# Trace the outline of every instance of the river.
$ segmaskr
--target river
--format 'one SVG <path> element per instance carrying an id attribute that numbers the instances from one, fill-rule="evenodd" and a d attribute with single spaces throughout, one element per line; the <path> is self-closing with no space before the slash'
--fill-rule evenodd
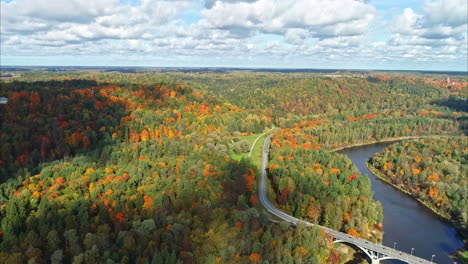
<path id="1" fill-rule="evenodd" d="M 431 261 L 431 256 L 435 254 L 434 262 L 441 264 L 451 264 L 456 262 L 448 256 L 458 249 L 463 247 L 463 242 L 457 234 L 455 228 L 441 219 L 431 211 L 418 203 L 415 199 L 378 179 L 368 170 L 365 163 L 374 153 L 381 152 L 391 143 L 386 142 L 343 149 L 339 152 L 348 156 L 363 175 L 368 175 L 371 181 L 374 199 L 382 202 L 384 218 L 383 224 L 384 230 L 383 244 L 410 253 L 412 248 L 414 248 L 413 254 Z M 403 263 L 399 261 L 391 261 L 387 260 L 382 263 Z"/>

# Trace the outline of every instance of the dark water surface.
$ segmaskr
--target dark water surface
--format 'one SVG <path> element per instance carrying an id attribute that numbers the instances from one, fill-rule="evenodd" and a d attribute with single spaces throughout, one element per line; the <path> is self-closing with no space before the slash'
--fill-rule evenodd
<path id="1" fill-rule="evenodd" d="M 365 163 L 374 153 L 381 152 L 392 143 L 377 143 L 375 144 L 362 146 L 345 149 L 338 152 L 348 156 L 363 175 L 367 174 L 371 181 L 374 198 L 382 203 L 384 216 L 383 226 L 384 230 L 383 244 L 387 246 L 393 247 L 396 241 L 396 249 L 410 253 L 412 247 L 414 249 L 413 254 L 431 261 L 431 256 L 435 254 L 434 262 L 441 264 L 451 264 L 456 262 L 448 256 L 458 249 L 463 247 L 463 243 L 452 226 L 441 219 L 431 211 L 406 194 L 378 179 L 367 169 Z M 386 263 L 402 263 L 399 261 L 382 261 Z"/>

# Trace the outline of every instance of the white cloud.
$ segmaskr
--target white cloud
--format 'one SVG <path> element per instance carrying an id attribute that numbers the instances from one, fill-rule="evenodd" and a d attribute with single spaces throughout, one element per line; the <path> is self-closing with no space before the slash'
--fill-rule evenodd
<path id="1" fill-rule="evenodd" d="M 424 4 L 423 9 L 426 19 L 427 24 L 437 24 L 456 27 L 462 25 L 466 24 L 468 19 L 468 5 L 466 0 L 440 0 L 436 1 L 428 1 Z"/>
<path id="2" fill-rule="evenodd" d="M 131 38 L 142 37 L 145 32 L 155 33 L 158 27 L 168 22 L 189 5 L 190 1 L 142 0 L 140 5 L 134 6 L 119 5 L 118 0 L 101 0 L 97 1 L 79 0 L 64 1 L 60 0 L 17 0 L 10 3 L 2 2 L 2 16 L 1 33 L 6 34 L 28 34 L 33 38 L 43 35 L 40 31 L 47 31 L 41 39 L 60 39 L 65 36 L 65 41 L 69 39 L 74 40 L 81 39 L 85 40 L 107 38 Z"/>
<path id="3" fill-rule="evenodd" d="M 33 17 L 48 20 L 82 22 L 87 22 L 98 16 L 100 16 L 111 13 L 116 7 L 118 3 L 118 0 L 102 0 L 98 1 L 78 0 L 69 0 L 65 1 L 61 0 L 16 0 L 16 8 L 19 14 L 29 17 Z"/>
<path id="4" fill-rule="evenodd" d="M 396 20 L 393 27 L 393 32 L 396 33 L 404 35 L 412 35 L 417 34 L 420 29 L 422 25 L 422 21 L 423 17 L 424 16 L 416 14 L 411 8 L 405 8 L 402 14 L 396 18 Z"/>
<path id="5" fill-rule="evenodd" d="M 1 2 L 1 37 L 2 59 L 5 55 L 44 56 L 126 56 L 125 61 L 133 56 L 134 60 L 157 56 L 165 61 L 183 60 L 178 64 L 206 61 L 225 63 L 235 62 L 245 66 L 261 64 L 257 60 L 267 61 L 271 67 L 276 60 L 281 68 L 286 63 L 319 67 L 316 62 L 328 67 L 345 67 L 354 63 L 377 64 L 383 62 L 397 62 L 403 64 L 417 61 L 426 62 L 438 62 L 450 60 L 458 65 L 466 61 L 467 49 L 466 0 L 443 0 L 423 2 L 421 9 L 417 12 L 410 8 L 405 9 L 391 22 L 379 17 L 372 1 L 358 0 L 162 0 L 141 0 L 132 5 L 123 4 L 120 0 L 98 0 L 94 1 L 76 0 L 14 0 L 9 3 Z M 374 34 L 386 33 L 383 37 Z"/>
<path id="6" fill-rule="evenodd" d="M 216 3 L 217 2 L 228 2 L 232 3 L 241 2 L 254 2 L 258 0 L 205 0 L 205 7 L 208 8 L 208 9 L 213 7 Z"/>
<path id="7" fill-rule="evenodd" d="M 49 28 L 49 24 L 39 19 L 32 17 L 22 16 L 19 12 L 17 7 L 17 3 L 14 1 L 10 3 L 0 2 L 0 13 L 1 11 L 0 20 L 0 30 L 3 35 L 8 33 L 13 32 L 20 34 L 33 32 Z"/>
<path id="8" fill-rule="evenodd" d="M 372 21 L 375 16 L 375 8 L 369 4 L 358 0 L 330 0 L 326 1 L 314 0 L 260 0 L 253 2 L 235 2 L 217 1 L 212 8 L 204 10 L 202 13 L 207 24 L 212 27 L 229 30 L 234 30 L 257 31 L 265 33 L 286 34 L 294 34 L 291 29 L 302 29 L 308 31 L 309 35 L 322 37 L 327 36 L 350 35 L 361 35 L 366 33 L 368 26 Z"/>
<path id="9" fill-rule="evenodd" d="M 407 8 L 397 17 L 393 26 L 393 33 L 387 47 L 389 51 L 398 56 L 420 60 L 438 60 L 445 59 L 458 60 L 466 64 L 467 46 L 468 17 L 467 8 L 468 3 L 464 0 L 439 0 L 437 1 L 425 1 L 422 7 L 422 13 L 418 14 L 414 10 Z"/>
<path id="10" fill-rule="evenodd" d="M 304 29 L 294 28 L 286 30 L 285 36 L 285 40 L 290 43 L 293 44 L 303 44 L 305 40 L 309 35 L 308 31 Z"/>

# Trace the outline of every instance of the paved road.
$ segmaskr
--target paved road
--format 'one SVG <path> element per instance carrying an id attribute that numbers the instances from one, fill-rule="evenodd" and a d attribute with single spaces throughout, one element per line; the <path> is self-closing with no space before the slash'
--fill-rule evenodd
<path id="1" fill-rule="evenodd" d="M 251 157 L 253 150 L 257 142 L 261 137 L 267 133 L 268 133 L 274 130 L 275 129 L 277 128 L 274 127 L 268 131 L 265 132 L 258 136 L 253 143 L 250 149 L 248 157 Z"/>
<path id="2" fill-rule="evenodd" d="M 398 259 L 408 263 L 423 264 L 429 264 L 434 263 L 429 261 L 383 245 L 374 243 L 366 240 L 354 237 L 345 233 L 324 227 L 319 225 L 327 233 L 333 235 L 334 238 L 342 242 L 349 243 L 357 246 L 368 251 L 372 251 L 381 255 L 379 259 Z M 267 173 L 266 169 L 268 162 L 268 156 L 270 143 L 272 135 L 269 135 L 264 142 L 263 150 L 261 172 L 261 178 L 259 192 L 259 198 L 262 205 L 272 214 L 292 224 L 296 225 L 300 222 L 308 226 L 313 226 L 314 224 L 299 219 L 285 213 L 276 208 L 269 200 L 267 196 L 266 185 L 266 181 Z"/>

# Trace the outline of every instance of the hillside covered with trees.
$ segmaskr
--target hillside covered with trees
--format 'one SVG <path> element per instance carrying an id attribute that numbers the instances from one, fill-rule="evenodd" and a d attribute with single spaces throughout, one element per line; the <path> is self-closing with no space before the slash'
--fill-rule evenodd
<path id="1" fill-rule="evenodd" d="M 296 73 L 222 72 L 116 73 L 118 72 L 25 72 L 12 80 L 0 81 L 0 97 L 8 97 L 8 103 L 0 106 L 0 263 L 298 263 L 340 263 L 347 257 L 329 244 L 320 228 L 291 227 L 288 223 L 276 223 L 260 206 L 257 195 L 258 166 L 242 155 L 250 150 L 249 139 L 274 127 L 278 128 L 272 142 L 269 166 L 271 197 L 280 208 L 296 216 L 366 239 L 380 242 L 382 227 L 382 207 L 373 200 L 369 179 L 361 175 L 349 159 L 330 150 L 338 147 L 388 138 L 434 134 L 445 135 L 464 135 L 468 114 L 462 109 L 454 110 L 452 102 L 459 102 L 467 90 L 466 79 L 456 80 L 461 86 L 454 89 L 443 82 L 444 76 L 394 75 L 351 75 L 347 77 L 333 78 L 317 74 Z M 467 152 L 449 149 L 454 153 Z"/>
<path id="2" fill-rule="evenodd" d="M 377 169 L 393 184 L 407 191 L 428 205 L 428 206 L 448 219 L 454 220 L 465 233 L 467 232 L 468 218 L 468 195 L 467 188 L 468 184 L 467 180 L 468 170 L 468 144 L 467 137 L 453 138 L 423 139 L 415 141 L 406 141 L 393 144 L 389 147 L 381 154 L 377 154 L 370 159 L 370 165 Z"/>

